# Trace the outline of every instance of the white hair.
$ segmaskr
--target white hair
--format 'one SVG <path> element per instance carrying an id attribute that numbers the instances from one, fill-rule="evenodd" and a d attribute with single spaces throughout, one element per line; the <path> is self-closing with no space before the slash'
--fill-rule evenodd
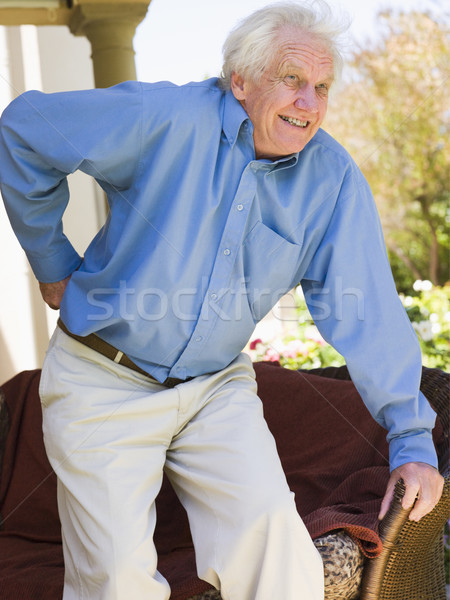
<path id="1" fill-rule="evenodd" d="M 228 36 L 223 46 L 223 63 L 220 84 L 223 89 L 230 89 L 231 83 L 231 75 L 233 71 L 258 83 L 263 72 L 275 57 L 278 51 L 276 39 L 281 29 L 287 27 L 298 30 L 300 36 L 302 33 L 313 35 L 327 48 L 333 59 L 334 73 L 336 80 L 342 72 L 343 60 L 339 44 L 339 38 L 348 29 L 349 21 L 339 20 L 332 15 L 331 9 L 325 0 L 306 0 L 302 2 L 286 1 L 274 3 L 256 11 L 238 23 Z"/>

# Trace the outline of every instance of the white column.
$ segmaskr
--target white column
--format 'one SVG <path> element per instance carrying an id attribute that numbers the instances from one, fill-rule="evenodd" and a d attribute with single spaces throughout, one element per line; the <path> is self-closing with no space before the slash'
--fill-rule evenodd
<path id="1" fill-rule="evenodd" d="M 30 276 L 30 271 L 27 260 L 10 227 L 3 204 L 0 204 L 0 228 L 1 250 L 0 273 L 2 292 L 0 296 L 0 381 L 4 381 L 21 370 L 35 368 L 38 364 L 39 358 L 37 339 L 40 331 L 45 333 L 46 327 L 45 310 L 41 310 L 40 314 L 33 314 L 33 297 L 36 287 Z M 24 51 L 29 55 L 36 52 L 36 43 L 35 32 L 27 28 L 23 31 L 18 27 L 10 28 L 0 27 L 0 93 L 1 111 L 17 95 L 25 89 L 25 75 L 34 77 L 33 84 L 40 85 L 39 68 L 23 60 Z"/>

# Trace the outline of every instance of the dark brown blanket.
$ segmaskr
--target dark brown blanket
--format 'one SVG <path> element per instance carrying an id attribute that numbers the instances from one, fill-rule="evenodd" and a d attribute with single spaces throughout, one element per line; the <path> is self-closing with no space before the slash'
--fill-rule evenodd
<path id="1" fill-rule="evenodd" d="M 381 546 L 377 531 L 377 514 L 389 474 L 385 433 L 370 417 L 351 382 L 334 380 L 287 370 L 269 363 L 257 363 L 255 367 L 260 395 L 263 401 L 266 418 L 275 438 L 291 489 L 295 492 L 298 508 L 313 538 L 336 528 L 345 528 L 358 542 L 366 555 L 373 556 L 380 552 Z M 41 429 L 41 410 L 38 395 L 39 370 L 19 374 L 1 387 L 9 418 L 0 481 L 0 595 L 2 600 L 60 600 L 62 595 L 63 571 L 60 530 L 56 504 L 56 480 L 45 455 Z M 157 501 L 158 521 L 154 539 L 160 556 L 159 569 L 172 586 L 172 600 L 183 600 L 211 587 L 196 577 L 194 556 L 186 515 L 166 479 Z M 0 434 L 6 421 L 3 410 Z"/>

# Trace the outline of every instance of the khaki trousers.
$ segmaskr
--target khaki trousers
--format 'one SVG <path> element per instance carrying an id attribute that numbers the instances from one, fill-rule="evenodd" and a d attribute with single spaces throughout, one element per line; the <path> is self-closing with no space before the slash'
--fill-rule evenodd
<path id="1" fill-rule="evenodd" d="M 171 596 L 168 583 L 157 570 L 157 557 L 153 541 L 156 518 L 154 504 L 165 470 L 189 516 L 199 576 L 220 589 L 223 600 L 323 600 L 323 571 L 322 562 L 298 514 L 277 454 L 275 444 L 264 419 L 250 359 L 243 354 L 221 372 L 203 376 L 169 389 L 104 357 L 57 329 L 50 343 L 42 373 L 40 392 L 43 410 L 44 439 L 49 459 L 58 477 L 58 505 L 62 525 L 65 568 L 64 600 L 166 600 Z"/>

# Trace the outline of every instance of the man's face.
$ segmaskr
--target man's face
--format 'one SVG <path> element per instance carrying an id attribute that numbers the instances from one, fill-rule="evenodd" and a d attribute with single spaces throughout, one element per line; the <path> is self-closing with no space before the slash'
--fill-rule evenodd
<path id="1" fill-rule="evenodd" d="M 232 92 L 245 109 L 254 127 L 254 141 L 256 158 L 274 159 L 301 151 L 317 132 L 326 114 L 328 98 L 328 92 L 333 80 L 333 60 L 331 54 L 319 40 L 310 34 L 300 34 L 291 28 L 286 28 L 280 32 L 278 39 L 278 54 L 264 72 L 258 84 L 233 72 L 231 82 Z"/>

